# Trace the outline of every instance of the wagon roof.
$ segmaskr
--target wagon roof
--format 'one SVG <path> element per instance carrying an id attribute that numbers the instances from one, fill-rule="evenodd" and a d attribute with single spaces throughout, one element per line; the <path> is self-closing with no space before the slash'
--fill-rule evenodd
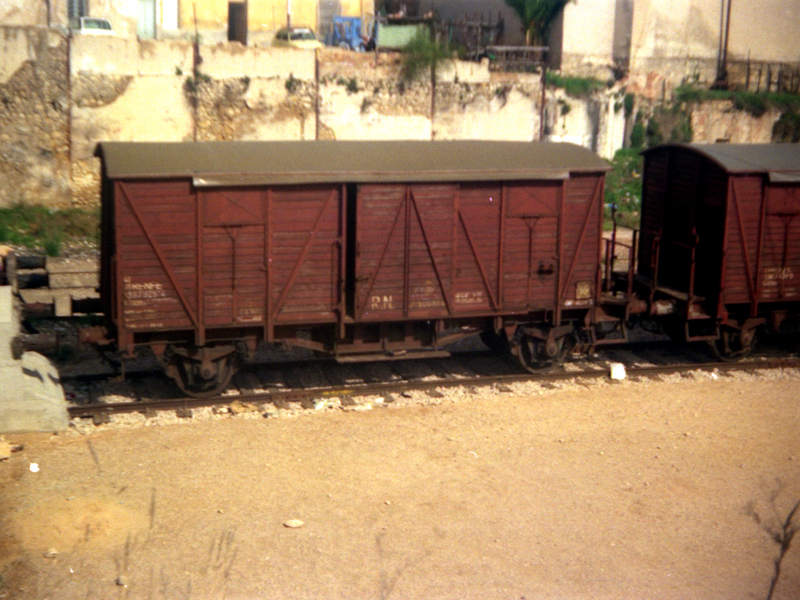
<path id="1" fill-rule="evenodd" d="M 718 144 L 669 144 L 664 146 L 670 146 L 689 149 L 704 155 L 715 162 L 723 169 L 729 173 L 735 174 L 754 173 L 767 173 L 772 181 L 785 182 L 800 182 L 800 144 L 734 144 L 720 143 Z"/>
<path id="2" fill-rule="evenodd" d="M 608 163 L 589 150 L 573 144 L 563 143 L 493 142 L 477 141 L 238 141 L 234 142 L 101 142 L 95 153 L 103 159 L 106 176 L 112 179 L 135 179 L 192 177 L 197 186 L 365 182 L 380 182 L 564 179 L 571 173 L 596 173 L 610 170 Z"/>

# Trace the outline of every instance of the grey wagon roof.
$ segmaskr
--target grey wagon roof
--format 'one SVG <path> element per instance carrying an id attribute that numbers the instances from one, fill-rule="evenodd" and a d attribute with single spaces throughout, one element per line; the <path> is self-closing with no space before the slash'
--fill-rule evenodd
<path id="1" fill-rule="evenodd" d="M 574 144 L 477 141 L 237 141 L 233 142 L 101 142 L 95 153 L 103 159 L 105 175 L 112 179 L 131 179 L 191 177 L 197 186 L 365 182 L 391 181 L 402 182 L 556 179 L 566 179 L 572 173 L 597 173 L 609 170 L 608 163 L 589 150 Z"/>
<path id="2" fill-rule="evenodd" d="M 689 148 L 708 157 L 729 173 L 767 173 L 772 181 L 800 182 L 800 144 L 734 144 L 720 143 L 718 144 L 671 144 L 671 146 Z"/>

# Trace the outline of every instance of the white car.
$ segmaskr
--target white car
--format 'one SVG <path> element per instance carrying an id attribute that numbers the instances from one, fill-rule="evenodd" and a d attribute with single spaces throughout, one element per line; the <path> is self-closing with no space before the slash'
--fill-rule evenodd
<path id="1" fill-rule="evenodd" d="M 291 28 L 281 28 L 275 35 L 272 45 L 278 47 L 288 47 L 304 49 L 315 49 L 324 47 L 324 44 L 319 41 L 312 30 L 307 27 L 293 27 Z"/>
<path id="2" fill-rule="evenodd" d="M 107 19 L 95 17 L 80 17 L 77 31 L 82 34 L 97 35 L 113 35 L 113 31 L 110 23 Z"/>

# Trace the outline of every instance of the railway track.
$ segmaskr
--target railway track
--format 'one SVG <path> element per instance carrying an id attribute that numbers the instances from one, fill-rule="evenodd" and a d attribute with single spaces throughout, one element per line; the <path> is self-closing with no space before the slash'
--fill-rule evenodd
<path id="1" fill-rule="evenodd" d="M 703 352 L 665 342 L 646 342 L 569 361 L 549 371 L 534 374 L 524 371 L 508 359 L 483 351 L 460 352 L 446 358 L 340 365 L 328 360 L 301 360 L 270 364 L 249 364 L 238 374 L 224 395 L 201 399 L 183 396 L 172 383 L 159 373 L 147 370 L 131 373 L 123 383 L 102 375 L 63 378 L 73 400 L 68 410 L 71 417 L 90 418 L 97 424 L 108 422 L 112 414 L 141 413 L 147 417 L 156 415 L 160 411 L 174 411 L 178 417 L 191 417 L 193 409 L 211 407 L 269 413 L 265 408 L 281 409 L 290 406 L 311 410 L 324 406 L 358 407 L 360 398 L 374 398 L 373 404 L 385 405 L 416 392 L 439 398 L 447 388 L 480 388 L 493 387 L 501 391 L 512 391 L 510 385 L 521 382 L 534 382 L 546 387 L 569 381 L 583 382 L 609 378 L 612 363 L 623 364 L 628 379 L 654 378 L 697 371 L 724 373 L 800 367 L 800 357 L 780 356 L 769 350 L 737 363 L 712 361 Z"/>

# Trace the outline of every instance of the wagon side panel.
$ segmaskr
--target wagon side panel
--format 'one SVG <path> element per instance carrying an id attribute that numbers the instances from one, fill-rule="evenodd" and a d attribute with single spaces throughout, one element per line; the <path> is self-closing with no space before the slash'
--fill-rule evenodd
<path id="1" fill-rule="evenodd" d="M 506 188 L 507 201 L 503 253 L 503 288 L 502 300 L 504 309 L 516 312 L 540 310 L 551 310 L 555 308 L 558 264 L 558 253 L 557 246 L 559 219 L 559 205 L 561 201 L 563 181 L 558 181 L 511 183 Z"/>
<path id="2" fill-rule="evenodd" d="M 462 183 L 458 192 L 457 210 L 454 225 L 455 235 L 454 260 L 455 268 L 453 286 L 454 311 L 458 314 L 476 313 L 481 314 L 492 313 L 501 309 L 499 302 L 500 289 L 499 285 L 501 250 L 501 205 L 503 197 L 503 186 L 495 183 Z"/>
<path id="3" fill-rule="evenodd" d="M 602 234 L 602 219 L 604 175 L 573 175 L 566 183 L 566 190 L 562 211 L 560 236 L 561 240 L 559 276 L 560 307 L 568 309 L 573 308 L 585 308 L 593 305 L 599 292 L 598 285 L 600 250 Z"/>
<path id="4" fill-rule="evenodd" d="M 344 209 L 341 186 L 277 186 L 268 191 L 266 220 L 269 232 L 264 264 L 269 273 L 269 310 L 273 324 L 307 324 L 336 322 L 341 308 L 342 255 L 343 247 L 342 214 Z"/>
<path id="5" fill-rule="evenodd" d="M 725 268 L 722 294 L 723 302 L 727 305 L 756 303 L 756 274 L 759 252 L 759 236 L 764 188 L 762 175 L 752 176 L 732 176 L 729 182 L 725 250 Z"/>
<path id="6" fill-rule="evenodd" d="M 773 184 L 767 189 L 762 264 L 760 271 L 761 283 L 761 299 L 766 302 L 797 302 L 800 298 L 800 184 Z"/>
<path id="7" fill-rule="evenodd" d="M 453 223 L 456 186 L 437 184 L 423 185 L 370 184 L 359 186 L 356 215 L 356 279 L 355 317 L 357 321 L 374 321 L 445 318 L 453 312 Z"/>
<path id="8" fill-rule="evenodd" d="M 357 321 L 400 319 L 403 315 L 402 299 L 404 294 L 405 269 L 406 187 L 401 185 L 362 185 L 358 192 L 356 216 L 356 282 L 355 317 Z"/>
<path id="9" fill-rule="evenodd" d="M 642 208 L 638 260 L 638 273 L 651 282 L 655 275 L 654 260 L 656 239 L 663 226 L 663 213 L 666 200 L 667 185 L 669 174 L 669 150 L 664 149 L 652 151 L 645 156 L 642 192 Z"/>
<path id="10" fill-rule="evenodd" d="M 121 339 L 127 341 L 130 334 L 143 331 L 167 331 L 194 328 L 198 324 L 197 273 L 196 197 L 189 181 L 137 181 L 133 182 L 117 182 L 115 188 L 115 223 L 116 253 L 113 259 L 115 275 L 118 310 L 117 323 Z"/>
<path id="11" fill-rule="evenodd" d="M 425 319 L 446 317 L 453 312 L 453 229 L 454 204 L 457 187 L 449 184 L 409 185 L 408 199 L 409 205 L 407 226 L 408 236 L 407 264 L 408 274 L 408 295 L 404 302 L 407 307 L 406 316 L 410 318 Z"/>
<path id="12" fill-rule="evenodd" d="M 688 294 L 691 286 L 693 247 L 695 243 L 696 210 L 698 203 L 701 158 L 697 153 L 676 149 L 671 152 L 671 157 L 667 190 L 662 216 L 662 227 L 663 231 L 659 246 L 658 286 Z"/>
<path id="13" fill-rule="evenodd" d="M 264 194 L 262 189 L 242 189 L 232 188 L 202 191 L 200 195 L 202 239 L 201 254 L 201 295 L 203 322 L 208 327 L 218 327 L 263 324 L 265 318 L 266 296 Z"/>

